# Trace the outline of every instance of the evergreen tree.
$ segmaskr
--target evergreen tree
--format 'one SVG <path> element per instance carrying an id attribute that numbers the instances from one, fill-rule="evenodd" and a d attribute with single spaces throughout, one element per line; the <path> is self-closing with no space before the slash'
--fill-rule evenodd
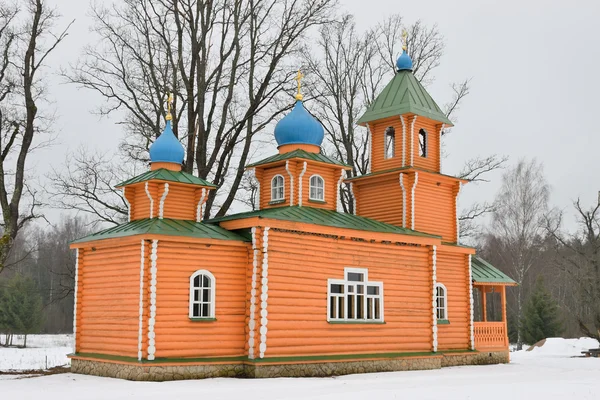
<path id="1" fill-rule="evenodd" d="M 558 336 L 562 331 L 562 324 L 559 318 L 558 305 L 544 286 L 543 280 L 540 276 L 536 282 L 535 288 L 526 305 L 522 322 L 523 338 L 525 343 L 533 344 L 545 338 Z"/>
<path id="2" fill-rule="evenodd" d="M 24 334 L 24 347 L 26 347 L 28 334 L 36 333 L 40 331 L 43 321 L 43 307 L 41 297 L 34 281 L 30 278 L 18 274 L 9 280 L 6 286 L 0 296 L 0 323 L 2 328 L 8 335 L 17 334 Z"/>

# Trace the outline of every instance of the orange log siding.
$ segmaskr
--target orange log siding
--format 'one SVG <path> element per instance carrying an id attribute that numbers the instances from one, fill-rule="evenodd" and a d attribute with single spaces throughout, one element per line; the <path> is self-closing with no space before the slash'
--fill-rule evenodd
<path id="1" fill-rule="evenodd" d="M 170 183 L 168 192 L 164 202 L 164 209 L 163 218 L 187 220 L 196 220 L 196 206 L 197 202 L 195 199 L 198 188 L 190 185 L 180 185 Z M 159 192 L 158 202 L 160 200 L 163 195 L 164 185 L 166 184 L 163 183 Z"/>
<path id="2" fill-rule="evenodd" d="M 134 189 L 134 202 L 130 200 L 131 208 L 131 220 L 137 220 L 146 218 L 150 218 L 150 208 L 151 202 L 145 188 L 145 183 L 140 183 L 126 187 L 126 191 Z M 148 182 L 148 191 L 153 200 L 152 209 L 152 216 L 157 218 L 159 192 L 162 194 L 162 191 L 159 191 L 159 185 L 157 182 Z"/>
<path id="3" fill-rule="evenodd" d="M 159 240 L 157 254 L 157 305 L 155 330 L 156 336 L 156 357 L 203 357 L 236 356 L 244 355 L 246 316 L 246 271 L 248 267 L 248 246 L 234 246 L 179 243 L 173 241 Z M 215 321 L 190 321 L 189 316 L 189 278 L 196 270 L 206 269 L 213 274 L 216 280 Z"/>
<path id="4" fill-rule="evenodd" d="M 77 341 L 76 348 L 78 352 L 87 353 L 100 353 L 134 357 L 138 356 L 139 319 L 141 240 L 136 240 L 117 246 L 81 250 L 80 262 L 78 268 L 79 280 L 78 293 Z"/>
<path id="5" fill-rule="evenodd" d="M 308 162 L 306 171 L 302 177 L 302 205 L 307 206 L 332 210 L 336 210 L 337 206 L 337 185 L 340 178 L 341 169 L 326 165 L 316 164 Z M 310 192 L 310 178 L 314 175 L 320 175 L 324 182 L 324 199 L 325 203 L 314 201 L 309 198 Z"/>
<path id="6" fill-rule="evenodd" d="M 444 241 L 455 242 L 457 238 L 456 221 L 456 191 L 459 183 L 446 180 L 439 180 L 436 175 L 422 172 L 419 172 L 417 184 L 415 188 L 414 210 L 415 214 L 415 230 L 441 236 Z"/>
<path id="7" fill-rule="evenodd" d="M 469 349 L 470 332 L 469 328 L 470 320 L 470 307 L 468 273 L 468 255 L 457 253 L 449 253 L 444 251 L 444 246 L 437 248 L 437 283 L 443 284 L 447 290 L 448 312 L 447 317 L 450 323 L 447 325 L 438 325 L 438 350 Z"/>
<path id="8" fill-rule="evenodd" d="M 403 182 L 405 190 L 404 197 L 400 182 L 400 173 L 396 173 L 385 176 L 380 179 L 373 179 L 354 185 L 354 193 L 356 198 L 357 214 L 361 216 L 371 218 L 399 226 L 403 226 L 403 199 L 405 196 L 408 204 L 410 204 L 410 184 L 408 174 L 403 174 Z M 410 222 L 407 218 L 408 226 L 410 228 Z"/>

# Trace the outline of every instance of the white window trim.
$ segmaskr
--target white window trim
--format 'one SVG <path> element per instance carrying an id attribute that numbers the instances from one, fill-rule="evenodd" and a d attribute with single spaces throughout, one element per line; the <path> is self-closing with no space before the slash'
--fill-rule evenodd
<path id="1" fill-rule="evenodd" d="M 309 200 L 321 201 L 325 201 L 325 181 L 319 174 L 315 174 L 309 177 Z M 323 197 L 322 199 L 311 197 L 311 190 L 313 187 L 312 183 L 311 182 L 314 177 L 316 177 L 320 178 L 323 184 L 322 191 L 323 189 Z"/>
<path id="2" fill-rule="evenodd" d="M 444 309 L 445 318 L 437 318 L 439 320 L 449 320 L 448 309 L 448 292 L 446 287 L 444 284 L 437 282 L 434 287 L 435 289 L 436 301 L 436 305 L 435 309 L 436 313 L 436 317 L 437 317 L 438 306 L 437 299 L 438 299 L 437 290 L 438 287 L 443 289 L 444 293 L 444 304 L 443 311 Z"/>
<path id="3" fill-rule="evenodd" d="M 271 180 L 271 200 L 269 201 L 284 201 L 285 199 L 285 177 L 281 174 L 276 174 Z M 283 196 L 280 198 L 274 198 L 273 195 L 273 186 L 274 182 L 277 177 L 281 177 L 283 181 L 282 185 L 283 191 Z"/>
<path id="4" fill-rule="evenodd" d="M 208 319 L 215 318 L 215 313 L 216 305 L 215 301 L 216 287 L 216 280 L 213 274 L 207 270 L 198 270 L 191 275 L 189 281 L 189 318 L 198 319 Z M 199 275 L 207 275 L 211 280 L 211 288 L 210 286 L 211 293 L 211 297 L 210 302 L 211 304 L 209 316 L 201 317 L 193 316 L 193 303 L 194 305 L 193 296 L 194 287 L 193 284 L 194 278 Z"/>
<path id="5" fill-rule="evenodd" d="M 383 282 L 372 282 L 368 280 L 368 269 L 347 267 L 344 270 L 344 279 L 328 279 L 327 284 L 327 322 L 340 322 L 373 323 L 382 323 L 385 321 L 384 312 L 384 293 Z M 345 298 L 347 294 L 346 290 L 348 283 L 357 283 L 354 281 L 348 281 L 348 273 L 359 273 L 364 275 L 364 282 L 365 286 L 375 286 L 379 287 L 380 295 L 372 295 L 380 298 L 380 319 L 374 319 L 340 318 L 331 318 L 330 300 L 331 296 L 331 285 L 334 284 L 344 285 L 344 291 L 343 295 Z M 364 299 L 364 311 L 367 307 L 367 293 L 365 290 Z"/>

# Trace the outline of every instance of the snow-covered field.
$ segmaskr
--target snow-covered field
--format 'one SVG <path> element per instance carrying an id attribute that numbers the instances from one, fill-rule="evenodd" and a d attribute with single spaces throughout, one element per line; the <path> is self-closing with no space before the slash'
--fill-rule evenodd
<path id="1" fill-rule="evenodd" d="M 37 370 L 51 368 L 57 366 L 69 366 L 71 361 L 67 358 L 67 354 L 72 353 L 73 349 L 72 345 L 73 339 L 72 335 L 29 335 L 28 338 L 27 348 L 23 349 L 19 348 L 10 348 L 0 347 L 0 372 L 7 371 L 16 371 Z M 22 345 L 23 340 L 21 336 L 15 335 L 13 342 L 14 345 Z"/>
<path id="2" fill-rule="evenodd" d="M 120 400 L 140 399 L 149 400 L 201 398 L 214 399 L 342 399 L 347 400 L 362 399 L 396 399 L 497 400 L 542 399 L 546 400 L 571 399 L 600 399 L 600 359 L 571 357 L 580 355 L 580 350 L 598 346 L 598 342 L 588 339 L 548 339 L 544 346 L 529 352 L 523 351 L 512 353 L 512 362 L 506 365 L 458 367 L 429 371 L 416 371 L 354 375 L 331 378 L 289 378 L 254 380 L 224 378 L 192 381 L 182 381 L 158 383 L 152 382 L 136 382 L 71 374 L 63 374 L 21 379 L 15 376 L 0 377 L 0 399 L 62 400 L 66 398 L 75 398 L 79 400 L 103 399 Z"/>

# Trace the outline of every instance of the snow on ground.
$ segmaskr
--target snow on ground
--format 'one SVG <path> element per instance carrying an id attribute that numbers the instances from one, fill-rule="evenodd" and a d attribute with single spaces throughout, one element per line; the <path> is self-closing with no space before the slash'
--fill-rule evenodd
<path id="1" fill-rule="evenodd" d="M 66 366 L 70 365 L 70 361 L 66 356 L 73 351 L 72 345 L 73 339 L 72 335 L 28 335 L 27 342 L 27 348 L 18 348 L 14 347 L 6 348 L 0 346 L 0 372 L 5 371 L 16 371 L 37 370 L 51 368 L 57 366 Z M 22 345 L 23 341 L 23 337 L 19 335 L 15 335 L 13 342 L 14 345 Z"/>
<path id="2" fill-rule="evenodd" d="M 591 338 L 587 338 L 574 339 L 552 338 L 547 338 L 542 346 L 533 347 L 527 352 L 532 353 L 536 356 L 580 356 L 582 351 L 591 349 L 592 348 L 598 348 L 599 344 L 597 340 Z"/>
<path id="3" fill-rule="evenodd" d="M 360 400 L 368 399 L 461 400 L 468 399 L 499 400 L 542 399 L 546 400 L 571 399 L 600 399 L 600 359 L 590 358 L 571 358 L 580 352 L 579 346 L 596 347 L 598 342 L 591 342 L 592 346 L 584 345 L 585 340 L 551 339 L 548 343 L 549 347 L 529 352 L 523 351 L 512 353 L 512 363 L 505 365 L 456 367 L 430 371 L 415 371 L 353 375 L 330 378 L 230 379 L 224 378 L 190 381 L 160 382 L 137 382 L 72 374 L 62 374 L 23 379 L 0 380 L 1 399 L 62 400 L 69 397 L 84 400 L 107 399 L 115 400 L 136 399 L 151 400 L 197 398 L 248 400 L 257 399 L 328 399 Z"/>

